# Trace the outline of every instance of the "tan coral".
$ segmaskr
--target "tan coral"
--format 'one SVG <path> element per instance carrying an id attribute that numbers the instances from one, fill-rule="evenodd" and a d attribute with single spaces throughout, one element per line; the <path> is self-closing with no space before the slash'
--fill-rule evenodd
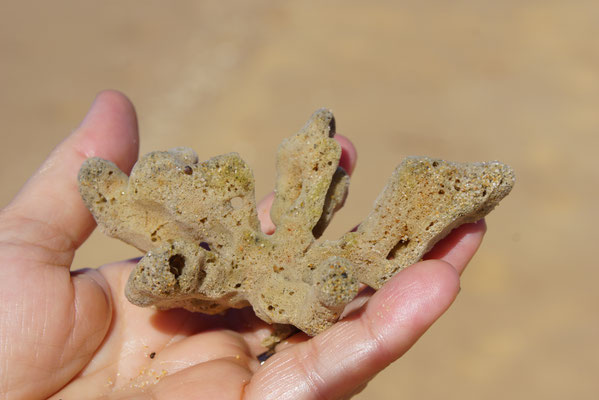
<path id="1" fill-rule="evenodd" d="M 371 212 L 356 232 L 348 233 L 338 240 L 315 243 L 345 199 L 350 179 L 338 165 L 342 149 L 334 139 L 334 118 L 329 110 L 318 110 L 298 134 L 283 141 L 278 151 L 276 193 L 271 213 L 277 232 L 269 236 L 261 232 L 256 210 L 253 177 L 250 169 L 237 153 L 219 156 L 200 163 L 192 150 L 183 148 L 151 153 L 139 160 L 128 177 L 112 163 L 98 158 L 87 159 L 79 174 L 81 196 L 104 232 L 133 245 L 146 253 L 132 273 L 126 287 L 127 298 L 134 304 L 162 309 L 182 307 L 192 311 L 215 313 L 251 305 L 259 317 L 269 323 L 291 324 L 313 336 L 335 323 L 346 304 L 357 295 L 359 282 L 377 289 L 401 269 L 419 260 L 438 241 L 460 224 L 485 217 L 512 188 L 515 179 L 511 168 L 498 162 L 461 164 L 421 157 L 409 157 L 398 166 Z"/>

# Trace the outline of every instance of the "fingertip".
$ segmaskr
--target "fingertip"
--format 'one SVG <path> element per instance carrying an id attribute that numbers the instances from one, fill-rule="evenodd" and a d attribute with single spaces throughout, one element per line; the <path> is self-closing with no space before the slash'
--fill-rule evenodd
<path id="1" fill-rule="evenodd" d="M 124 115 L 135 115 L 136 113 L 135 108 L 133 104 L 126 94 L 120 91 L 112 89 L 107 89 L 101 91 L 97 93 L 90 109 L 95 105 L 100 105 L 101 104 L 112 109 L 112 111 L 117 111 L 121 110 L 124 111 Z M 136 122 L 136 120 L 132 122 Z"/>
<path id="2" fill-rule="evenodd" d="M 458 272 L 452 264 L 444 260 L 430 260 L 420 262 L 420 268 L 427 269 L 426 273 L 430 280 L 431 286 L 436 288 L 438 293 L 441 297 L 439 302 L 449 305 L 451 304 L 459 292 L 460 288 L 460 276 Z"/>
<path id="3" fill-rule="evenodd" d="M 89 123 L 104 113 L 111 113 L 115 119 L 114 124 L 120 124 L 124 122 L 127 126 L 133 125 L 137 126 L 137 121 L 135 107 L 125 94 L 116 90 L 104 90 L 97 93 L 89 108 L 88 112 L 80 124 L 77 130 L 94 125 Z"/>
<path id="4" fill-rule="evenodd" d="M 396 275 L 383 286 L 369 301 L 367 310 L 375 320 L 379 320 L 381 329 L 395 331 L 400 329 L 411 334 L 415 341 L 451 304 L 459 292 L 460 282 L 459 275 L 454 267 L 446 261 L 440 260 L 430 260 L 417 263 L 407 268 Z"/>
<path id="5" fill-rule="evenodd" d="M 257 206 L 257 210 L 258 218 L 260 222 L 263 233 L 270 235 L 274 233 L 276 227 L 271 219 L 270 212 L 275 196 L 274 192 L 271 192 L 260 201 Z"/>
<path id="6" fill-rule="evenodd" d="M 440 281 L 441 282 L 445 282 L 451 285 L 454 284 L 459 285 L 459 276 L 456 271 L 452 264 L 444 260 L 427 260 L 414 264 L 412 267 L 418 268 L 432 280 Z"/>
<path id="7" fill-rule="evenodd" d="M 138 156 L 139 142 L 137 116 L 134 106 L 127 96 L 117 90 L 104 90 L 97 94 L 86 116 L 72 137 L 74 147 L 84 158 L 98 157 L 112 161 L 124 172 L 129 173 Z"/>
<path id="8" fill-rule="evenodd" d="M 352 142 L 346 137 L 340 134 L 335 134 L 334 137 L 341 146 L 342 150 L 342 154 L 339 163 L 340 166 L 350 175 L 352 174 L 356 164 L 357 160 L 357 152 Z"/>
<path id="9" fill-rule="evenodd" d="M 130 111 L 134 111 L 134 107 L 127 95 L 122 92 L 118 90 L 112 89 L 105 89 L 98 92 L 95 96 L 94 103 L 101 100 L 107 102 L 111 104 L 116 104 L 120 107 L 129 107 Z"/>
<path id="10" fill-rule="evenodd" d="M 462 274 L 464 270 L 480 246 L 487 229 L 486 221 L 482 219 L 474 223 L 464 224 L 455 229 L 446 237 L 437 243 L 424 257 L 425 260 L 437 259 L 445 261 L 453 265 L 459 274 Z"/>

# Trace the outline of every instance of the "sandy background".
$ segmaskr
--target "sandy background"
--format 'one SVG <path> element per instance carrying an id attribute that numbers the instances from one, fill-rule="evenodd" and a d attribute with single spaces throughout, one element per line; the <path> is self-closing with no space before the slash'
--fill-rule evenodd
<path id="1" fill-rule="evenodd" d="M 463 278 L 462 291 L 453 308 L 425 336 L 413 350 L 378 376 L 358 399 L 526 399 L 597 398 L 599 365 L 599 290 L 599 271 L 594 254 L 599 170 L 596 157 L 599 141 L 599 4 L 595 1 L 355 1 L 249 2 L 173 1 L 33 2 L 0 1 L 0 156 L 1 205 L 6 204 L 50 150 L 78 124 L 98 91 L 107 87 L 122 90 L 133 100 L 139 113 L 142 152 L 184 145 L 194 147 L 202 158 L 237 150 L 254 169 L 259 197 L 270 191 L 274 181 L 274 151 L 281 138 L 296 131 L 317 107 L 327 106 L 336 112 L 338 131 L 351 138 L 359 150 L 359 160 L 346 208 L 338 215 L 329 235 L 338 235 L 365 215 L 393 169 L 405 155 L 428 155 L 460 161 L 501 160 L 514 166 L 519 180 L 513 192 L 488 219 L 489 231 L 484 244 Z M 137 254 L 135 250 L 95 233 L 76 256 L 75 267 L 92 266 Z"/>

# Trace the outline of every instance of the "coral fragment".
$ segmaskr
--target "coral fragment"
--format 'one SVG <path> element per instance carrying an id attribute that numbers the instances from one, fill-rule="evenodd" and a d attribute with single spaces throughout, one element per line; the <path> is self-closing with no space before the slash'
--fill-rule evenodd
<path id="1" fill-rule="evenodd" d="M 478 163 L 456 163 L 424 157 L 408 157 L 397 167 L 370 213 L 355 232 L 350 232 L 337 240 L 316 242 L 345 200 L 349 184 L 349 175 L 338 166 L 342 148 L 333 138 L 335 127 L 332 112 L 323 109 L 317 111 L 298 133 L 282 142 L 277 155 L 277 177 L 271 217 L 277 228 L 273 235 L 262 234 L 256 210 L 253 173 L 237 153 L 223 155 L 201 162 L 191 149 L 181 148 L 147 154 L 136 163 L 129 177 L 109 161 L 90 157 L 79 172 L 79 192 L 103 231 L 132 245 L 146 253 L 131 274 L 126 287 L 126 296 L 133 304 L 164 309 L 179 307 L 210 314 L 251 305 L 257 316 L 269 323 L 291 324 L 310 335 L 319 333 L 337 321 L 343 309 L 357 294 L 360 282 L 377 289 L 400 270 L 418 261 L 437 242 L 459 225 L 479 220 L 492 210 L 510 191 L 514 183 L 512 168 L 498 162 Z"/>

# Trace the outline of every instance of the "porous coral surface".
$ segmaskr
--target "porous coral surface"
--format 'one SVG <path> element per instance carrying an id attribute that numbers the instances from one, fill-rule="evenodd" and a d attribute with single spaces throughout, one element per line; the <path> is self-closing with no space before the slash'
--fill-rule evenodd
<path id="1" fill-rule="evenodd" d="M 231 308 L 252 306 L 257 316 L 269 323 L 291 324 L 310 335 L 319 333 L 337 321 L 345 305 L 357 295 L 360 282 L 377 289 L 400 270 L 418 261 L 437 242 L 459 225 L 479 220 L 492 210 L 510 191 L 514 183 L 512 168 L 498 162 L 476 163 L 456 163 L 424 157 L 408 157 L 396 168 L 370 213 L 356 231 L 347 233 L 338 240 L 316 242 L 347 195 L 350 177 L 338 165 L 342 149 L 334 139 L 335 127 L 332 112 L 323 109 L 316 112 L 298 133 L 282 142 L 277 153 L 277 179 L 271 217 L 277 229 L 271 236 L 262 233 L 257 215 L 252 171 L 237 153 L 231 153 L 200 162 L 192 149 L 184 148 L 149 153 L 137 162 L 129 177 L 109 161 L 91 157 L 84 163 L 79 174 L 80 194 L 101 228 L 107 235 L 121 239 L 146 253 L 131 274 L 126 287 L 126 296 L 133 304 L 164 309 L 182 307 L 189 310 L 212 314 Z"/>

